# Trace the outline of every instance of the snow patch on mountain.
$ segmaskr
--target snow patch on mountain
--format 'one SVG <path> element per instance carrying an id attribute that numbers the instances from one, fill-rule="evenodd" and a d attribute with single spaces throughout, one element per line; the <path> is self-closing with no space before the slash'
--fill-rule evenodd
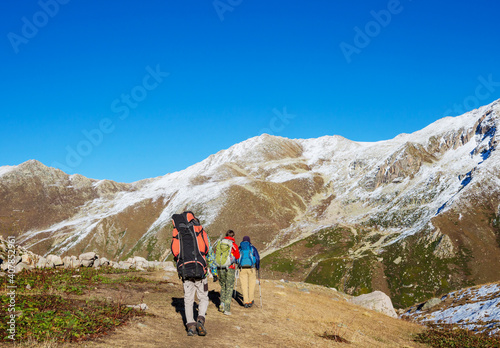
<path id="1" fill-rule="evenodd" d="M 0 169 L 0 177 L 6 174 L 15 170 L 19 166 L 1 166 Z"/>
<path id="2" fill-rule="evenodd" d="M 419 322 L 426 323 L 432 323 L 438 325 L 456 325 L 466 329 L 484 333 L 493 334 L 500 333 L 500 283 L 494 283 L 481 286 L 464 289 L 450 293 L 441 297 L 441 304 L 429 309 L 425 308 L 423 303 L 409 309 L 402 317 L 407 317 Z"/>

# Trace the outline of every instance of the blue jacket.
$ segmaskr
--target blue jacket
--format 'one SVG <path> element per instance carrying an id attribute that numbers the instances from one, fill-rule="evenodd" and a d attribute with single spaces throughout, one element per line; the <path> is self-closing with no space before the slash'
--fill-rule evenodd
<path id="1" fill-rule="evenodd" d="M 249 242 L 251 247 L 252 253 L 254 256 L 256 261 L 255 262 L 255 267 L 258 271 L 260 268 L 260 258 L 259 254 L 257 250 L 253 244 Z M 241 244 L 240 242 L 239 252 L 240 250 L 240 255 L 242 255 L 241 250 Z"/>

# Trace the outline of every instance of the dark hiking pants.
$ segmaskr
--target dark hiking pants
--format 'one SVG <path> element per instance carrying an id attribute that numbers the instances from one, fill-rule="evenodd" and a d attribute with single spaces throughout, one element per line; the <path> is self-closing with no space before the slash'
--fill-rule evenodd
<path id="1" fill-rule="evenodd" d="M 224 310 L 229 312 L 230 308 L 233 291 L 235 280 L 235 269 L 218 269 L 219 275 L 219 280 L 221 288 L 221 301 L 224 305 Z"/>

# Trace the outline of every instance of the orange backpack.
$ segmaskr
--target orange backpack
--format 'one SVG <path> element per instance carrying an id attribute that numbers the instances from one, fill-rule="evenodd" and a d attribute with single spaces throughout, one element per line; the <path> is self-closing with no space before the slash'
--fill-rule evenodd
<path id="1" fill-rule="evenodd" d="M 209 251 L 208 238 L 207 234 L 197 220 L 192 212 L 188 211 L 181 214 L 173 214 L 172 219 L 174 228 L 171 249 L 177 264 L 178 276 L 184 280 L 197 280 L 205 278 L 207 271 L 207 265 L 206 256 Z"/>

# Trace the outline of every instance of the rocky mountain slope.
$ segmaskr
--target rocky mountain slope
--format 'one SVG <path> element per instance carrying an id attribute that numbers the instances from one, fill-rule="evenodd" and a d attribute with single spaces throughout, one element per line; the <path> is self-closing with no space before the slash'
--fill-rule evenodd
<path id="1" fill-rule="evenodd" d="M 456 326 L 477 332 L 492 335 L 500 333 L 500 282 L 499 282 L 463 289 L 445 295 L 440 298 L 434 298 L 430 300 L 412 307 L 405 312 L 401 317 L 424 324 L 432 324 L 442 326 Z"/>
<path id="2" fill-rule="evenodd" d="M 372 143 L 354 142 L 338 136 L 327 136 L 316 139 L 289 139 L 266 135 L 255 137 L 222 151 L 182 171 L 129 184 L 93 180 L 77 175 L 69 175 L 33 160 L 17 166 L 0 167 L 0 228 L 7 233 L 16 235 L 18 242 L 38 253 L 78 254 L 88 250 L 112 259 L 125 259 L 136 254 L 152 260 L 168 257 L 171 214 L 187 209 L 195 211 L 213 239 L 231 227 L 240 237 L 247 234 L 264 254 L 264 271 L 275 277 L 285 276 L 333 286 L 354 295 L 379 289 L 390 294 L 396 306 L 407 306 L 438 293 L 450 291 L 468 285 L 498 280 L 500 263 L 500 154 L 496 150 L 499 138 L 500 100 L 458 117 L 444 118 L 413 134 L 402 134 L 391 140 Z"/>

